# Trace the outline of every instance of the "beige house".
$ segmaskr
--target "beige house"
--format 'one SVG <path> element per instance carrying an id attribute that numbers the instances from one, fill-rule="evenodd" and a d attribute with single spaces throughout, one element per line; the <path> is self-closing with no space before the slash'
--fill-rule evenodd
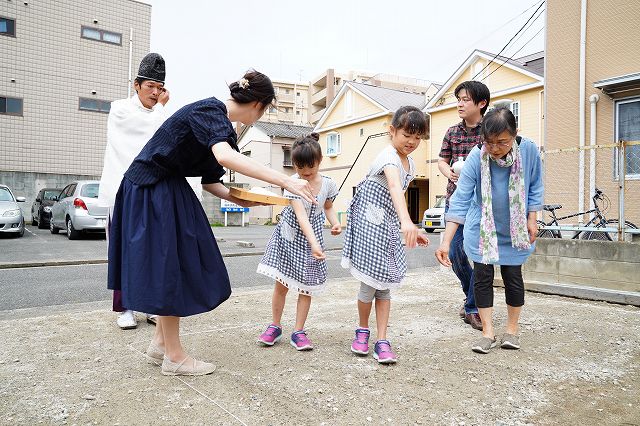
<path id="1" fill-rule="evenodd" d="M 455 88 L 464 81 L 476 79 L 486 84 L 491 92 L 491 106 L 506 105 L 511 109 L 516 117 L 520 135 L 530 138 L 540 146 L 544 146 L 543 117 L 544 81 L 544 52 L 539 52 L 516 59 L 511 59 L 476 49 L 461 65 L 429 101 L 424 109 L 430 116 L 431 126 L 431 137 L 426 146 L 428 162 L 426 176 L 430 183 L 430 206 L 434 204 L 437 198 L 446 194 L 447 179 L 438 170 L 437 163 L 443 138 L 447 129 L 460 121 L 457 112 L 457 101 L 454 94 Z"/>
<path id="2" fill-rule="evenodd" d="M 262 118 L 263 121 L 288 123 L 298 125 L 308 125 L 308 92 L 309 84 L 300 82 L 291 82 L 280 80 L 272 80 L 276 94 L 276 107 L 269 107 Z"/>
<path id="3" fill-rule="evenodd" d="M 291 145 L 296 138 L 310 134 L 313 131 L 311 127 L 280 123 L 259 121 L 250 126 L 244 127 L 238 138 L 238 146 L 241 153 L 277 171 L 290 175 L 295 174 L 291 160 Z M 228 171 L 223 180 L 226 182 L 245 183 L 252 187 L 257 186 L 269 189 L 276 194 L 281 195 L 282 191 L 279 187 L 272 186 L 262 181 L 233 172 Z M 249 214 L 249 222 L 262 224 L 273 218 L 282 209 L 276 206 L 251 207 Z"/>
<path id="4" fill-rule="evenodd" d="M 328 69 L 312 79 L 309 83 L 309 123 L 316 124 L 321 119 L 327 108 L 333 101 L 345 81 L 350 81 L 414 93 L 424 94 L 430 91 L 430 87 L 433 83 L 427 80 L 420 79 L 389 74 L 360 71 L 337 72 L 335 69 Z"/>
<path id="5" fill-rule="evenodd" d="M 612 202 L 606 214 L 608 218 L 617 218 L 618 208 L 619 163 L 616 158 L 617 150 L 610 148 L 577 151 L 580 146 L 612 144 L 619 140 L 640 140 L 640 9 L 637 1 L 612 2 L 604 0 L 549 0 L 547 4 L 546 49 L 546 76 L 545 133 L 546 203 L 563 203 L 562 211 L 568 214 L 589 208 L 590 199 L 596 187 L 604 191 Z M 626 147 L 625 218 L 640 226 L 640 145 Z M 573 149 L 573 152 L 553 153 L 556 149 Z"/>
<path id="6" fill-rule="evenodd" d="M 341 88 L 316 125 L 314 130 L 319 133 L 324 156 L 320 172 L 330 177 L 342 188 L 334 204 L 343 224 L 347 223 L 345 213 L 356 186 L 365 176 L 371 163 L 382 149 L 390 142 L 388 132 L 393 114 L 399 107 L 407 105 L 423 108 L 426 102 L 425 94 L 400 91 L 356 82 L 346 81 Z M 426 148 L 426 142 L 423 142 L 412 156 L 417 166 L 417 176 L 406 192 L 407 203 L 412 220 L 417 223 L 421 220 L 423 211 L 427 208 L 429 196 L 429 185 L 427 171 L 428 152 Z M 433 95 L 437 89 L 433 86 L 429 95 Z"/>

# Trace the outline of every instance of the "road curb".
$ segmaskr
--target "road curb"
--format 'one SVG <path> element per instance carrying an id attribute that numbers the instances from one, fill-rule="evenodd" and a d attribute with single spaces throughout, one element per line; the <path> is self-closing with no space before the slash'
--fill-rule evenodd
<path id="1" fill-rule="evenodd" d="M 107 264 L 107 259 L 87 259 L 85 260 L 76 260 L 72 261 L 62 260 L 42 261 L 32 262 L 14 262 L 0 263 L 0 270 L 5 269 L 30 268 L 60 266 L 92 265 L 101 264 Z M 247 252 L 227 253 L 222 255 L 223 258 L 258 256 L 264 254 L 264 251 L 249 251 Z M 341 246 L 336 248 L 329 248 L 324 251 L 335 251 L 342 250 Z"/>

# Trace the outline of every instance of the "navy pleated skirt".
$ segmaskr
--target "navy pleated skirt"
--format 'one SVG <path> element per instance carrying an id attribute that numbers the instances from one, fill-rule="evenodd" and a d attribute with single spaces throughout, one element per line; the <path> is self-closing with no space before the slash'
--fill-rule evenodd
<path id="1" fill-rule="evenodd" d="M 117 195 L 109 234 L 108 265 L 108 289 L 122 290 L 122 304 L 127 309 L 152 314 L 183 317 L 210 311 L 229 298 L 231 291 L 228 274 L 205 212 L 190 186 L 183 177 L 170 177 L 152 186 L 139 186 L 124 177 Z"/>

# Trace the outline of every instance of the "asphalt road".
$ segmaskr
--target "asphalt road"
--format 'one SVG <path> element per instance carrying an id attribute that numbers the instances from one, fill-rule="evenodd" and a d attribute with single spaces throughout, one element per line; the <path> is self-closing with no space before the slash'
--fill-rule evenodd
<path id="1" fill-rule="evenodd" d="M 16 309 L 50 306 L 107 300 L 111 299 L 111 292 L 106 289 L 107 265 L 103 264 L 86 265 L 31 267 L 8 269 L 0 269 L 0 290 L 3 296 L 0 300 L 0 311 Z M 45 259 L 99 259 L 106 258 L 106 241 L 98 236 L 71 242 L 64 235 L 51 235 L 48 231 L 29 226 L 24 238 L 12 239 L 0 239 L 0 263 L 11 262 L 41 261 Z M 234 288 L 268 285 L 273 281 L 254 272 L 261 258 L 261 254 L 236 256 L 239 252 L 250 253 L 261 253 L 269 237 L 273 231 L 273 227 L 259 226 L 253 226 L 245 228 L 213 228 L 217 238 L 225 240 L 219 242 L 232 283 Z M 431 247 L 408 250 L 407 255 L 409 269 L 414 269 L 437 265 L 433 254 L 439 240 L 438 234 L 433 234 Z M 327 254 L 329 278 L 350 277 L 348 272 L 339 266 L 341 239 L 328 236 L 325 239 L 328 249 Z M 237 245 L 236 241 L 246 241 L 255 243 L 255 248 L 243 248 Z"/>

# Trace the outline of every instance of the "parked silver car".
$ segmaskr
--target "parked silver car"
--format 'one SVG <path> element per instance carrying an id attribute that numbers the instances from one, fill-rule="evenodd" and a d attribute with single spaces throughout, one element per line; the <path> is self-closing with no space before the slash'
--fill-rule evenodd
<path id="1" fill-rule="evenodd" d="M 445 229 L 444 216 L 446 197 L 439 197 L 432 208 L 425 210 L 423 217 L 422 226 L 428 233 L 434 232 L 435 229 Z"/>
<path id="2" fill-rule="evenodd" d="M 98 201 L 99 181 L 77 181 L 66 186 L 56 198 L 56 201 L 51 208 L 50 229 L 52 234 L 58 233 L 62 229 L 66 229 L 67 236 L 70 240 L 77 239 L 84 233 L 89 232 L 100 232 L 104 234 L 108 211 L 107 207 L 98 206 Z"/>
<path id="3" fill-rule="evenodd" d="M 20 207 L 17 203 L 21 202 L 25 202 L 25 197 L 15 197 L 11 190 L 5 185 L 0 185 L 0 233 L 5 234 L 12 234 L 16 236 L 23 237 L 25 230 L 25 226 L 23 213 Z"/>

